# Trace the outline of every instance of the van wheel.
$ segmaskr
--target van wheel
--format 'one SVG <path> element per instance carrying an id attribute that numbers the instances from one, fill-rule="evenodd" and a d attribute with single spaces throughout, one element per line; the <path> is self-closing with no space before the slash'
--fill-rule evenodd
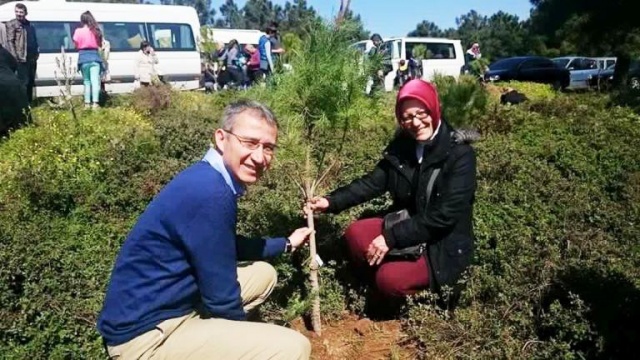
<path id="1" fill-rule="evenodd" d="M 635 90 L 640 90 L 640 78 L 636 77 L 634 77 L 630 79 L 630 87 Z"/>
<path id="2" fill-rule="evenodd" d="M 555 91 L 559 91 L 562 90 L 562 85 L 561 81 L 557 80 L 553 82 L 552 86 Z"/>

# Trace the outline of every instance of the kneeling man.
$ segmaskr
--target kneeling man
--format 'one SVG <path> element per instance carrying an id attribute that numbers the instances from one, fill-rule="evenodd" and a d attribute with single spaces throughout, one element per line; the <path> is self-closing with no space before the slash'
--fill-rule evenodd
<path id="1" fill-rule="evenodd" d="M 239 101 L 226 107 L 219 129 L 214 134 L 215 147 L 208 151 L 203 160 L 182 171 L 154 198 L 127 237 L 116 260 L 102 310 L 97 325 L 112 359 L 309 359 L 310 343 L 302 334 L 280 326 L 246 321 L 247 313 L 265 301 L 276 285 L 277 275 L 273 266 L 260 260 L 293 251 L 307 241 L 311 231 L 307 228 L 296 229 L 288 238 L 249 239 L 236 235 L 237 200 L 244 192 L 246 186 L 255 183 L 269 166 L 275 153 L 277 136 L 277 122 L 271 111 L 262 104 L 251 101 Z M 256 261 L 244 265 L 238 261 Z"/>

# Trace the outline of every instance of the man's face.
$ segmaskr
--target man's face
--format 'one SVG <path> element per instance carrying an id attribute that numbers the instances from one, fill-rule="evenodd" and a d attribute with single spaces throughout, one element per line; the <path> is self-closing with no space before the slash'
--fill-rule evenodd
<path id="1" fill-rule="evenodd" d="M 26 17 L 27 13 L 27 11 L 23 9 L 16 7 L 15 10 L 15 16 L 18 21 L 24 21 Z"/>
<path id="2" fill-rule="evenodd" d="M 218 129 L 215 133 L 216 146 L 222 154 L 223 160 L 227 168 L 237 181 L 245 185 L 254 184 L 268 168 L 273 159 L 275 146 L 277 139 L 277 128 L 271 126 L 254 111 L 249 110 L 236 115 L 234 127 L 229 131 Z"/>

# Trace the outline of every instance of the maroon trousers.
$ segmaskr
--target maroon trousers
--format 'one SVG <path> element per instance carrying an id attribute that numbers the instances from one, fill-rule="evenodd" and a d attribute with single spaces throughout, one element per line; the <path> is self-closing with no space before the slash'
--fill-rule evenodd
<path id="1" fill-rule="evenodd" d="M 383 218 L 371 218 L 357 221 L 353 223 L 346 229 L 345 236 L 351 257 L 355 265 L 367 276 L 371 276 L 379 292 L 386 297 L 402 297 L 415 294 L 416 292 L 427 288 L 429 284 L 429 269 L 426 258 L 423 256 L 414 261 L 389 261 L 385 260 L 378 266 L 370 266 L 366 258 L 367 249 L 373 240 L 382 233 L 383 225 Z"/>

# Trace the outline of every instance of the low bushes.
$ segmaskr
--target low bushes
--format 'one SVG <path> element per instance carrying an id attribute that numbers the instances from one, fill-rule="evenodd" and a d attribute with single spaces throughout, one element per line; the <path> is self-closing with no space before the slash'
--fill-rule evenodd
<path id="1" fill-rule="evenodd" d="M 36 125 L 15 132 L 9 140 L 0 144 L 0 260 L 0 352 L 4 358 L 99 358 L 101 345 L 93 326 L 114 258 L 122 238 L 152 195 L 145 187 L 144 171 L 149 170 L 158 147 L 151 125 L 147 120 L 126 109 L 110 109 L 86 114 L 76 123 L 67 112 L 40 110 L 35 112 Z"/>
<path id="2" fill-rule="evenodd" d="M 471 108 L 472 118 L 460 111 L 459 124 L 477 126 L 485 139 L 476 145 L 479 166 L 475 224 L 477 243 L 475 264 L 465 279 L 466 285 L 458 309 L 439 309 L 428 295 L 412 304 L 404 318 L 409 339 L 420 345 L 426 358 L 624 358 L 638 335 L 639 284 L 640 192 L 640 118 L 627 108 L 608 107 L 607 100 L 590 94 L 572 95 L 560 94 L 516 106 L 483 105 Z M 140 110 L 131 98 L 125 98 L 119 107 L 83 113 L 76 122 L 66 112 L 37 109 L 33 125 L 15 132 L 10 139 L 0 142 L 0 353 L 7 358 L 100 358 L 104 355 L 95 325 L 114 258 L 127 232 L 153 195 L 180 170 L 203 155 L 224 105 L 240 95 L 272 104 L 281 122 L 280 145 L 273 168 L 240 202 L 239 231 L 247 235 L 284 235 L 305 223 L 300 214 L 300 193 L 289 176 L 301 170 L 300 108 L 289 105 L 311 104 L 311 100 L 330 101 L 321 94 L 306 94 L 305 101 L 284 90 L 296 87 L 281 80 L 282 88 L 256 88 L 247 92 L 210 95 L 198 93 L 172 93 L 168 107 L 153 113 Z M 393 96 L 372 100 L 356 94 L 337 114 L 352 117 L 354 126 L 347 131 L 338 169 L 332 174 L 324 191 L 346 183 L 372 168 L 394 131 Z M 336 319 L 346 307 L 360 312 L 363 300 L 344 262 L 340 233 L 357 216 L 386 206 L 384 198 L 336 216 L 318 217 L 319 253 L 327 264 L 322 270 L 324 318 Z M 304 253 L 277 262 L 281 285 L 265 309 L 266 318 L 284 323 L 305 311 L 307 294 Z M 439 85 L 445 114 L 456 114 L 457 93 L 479 94 L 476 85 L 464 81 Z"/>

